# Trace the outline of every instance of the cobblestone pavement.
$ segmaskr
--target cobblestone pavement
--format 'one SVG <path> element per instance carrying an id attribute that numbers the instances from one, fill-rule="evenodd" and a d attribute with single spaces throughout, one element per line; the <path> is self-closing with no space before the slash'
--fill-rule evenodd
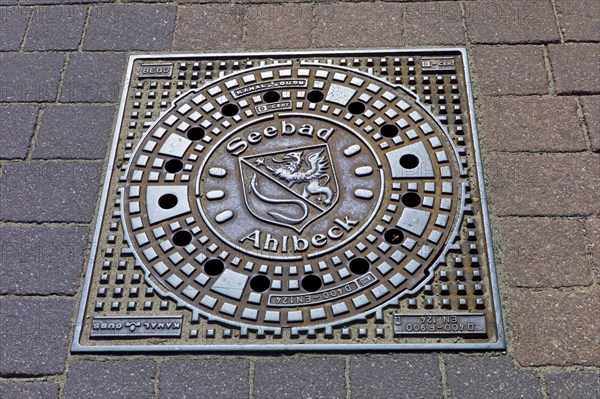
<path id="1" fill-rule="evenodd" d="M 600 7 L 597 0 L 507 0 L 334 2 L 330 1 L 204 0 L 0 0 L 0 396 L 4 398 L 176 398 L 191 397 L 222 398 L 600 398 Z M 129 52 L 383 47 L 466 46 L 470 56 L 482 144 L 508 344 L 507 352 L 484 353 L 362 354 L 259 356 L 185 355 L 159 356 L 74 356 L 68 352 L 93 218 L 127 56 Z"/>

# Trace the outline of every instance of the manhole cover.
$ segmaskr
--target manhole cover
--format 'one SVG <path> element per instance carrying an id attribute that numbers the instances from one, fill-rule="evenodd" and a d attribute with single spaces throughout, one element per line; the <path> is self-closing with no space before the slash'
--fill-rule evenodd
<path id="1" fill-rule="evenodd" d="M 73 347 L 74 351 L 215 350 L 303 350 L 503 348 L 504 343 L 497 292 L 468 75 L 464 50 L 446 50 L 307 53 L 132 56 L 130 62 L 97 223 Z"/>

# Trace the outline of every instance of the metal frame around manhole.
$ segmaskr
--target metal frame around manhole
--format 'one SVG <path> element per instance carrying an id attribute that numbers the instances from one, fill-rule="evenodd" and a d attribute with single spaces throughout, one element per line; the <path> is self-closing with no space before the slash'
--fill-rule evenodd
<path id="1" fill-rule="evenodd" d="M 137 55 L 130 57 L 94 233 L 72 348 L 73 352 L 146 351 L 286 351 L 503 349 L 505 344 L 466 49 L 427 49 L 254 53 Z M 408 177 L 399 159 L 406 154 L 418 158 L 420 174 Z M 294 207 L 279 205 L 268 213 L 266 204 L 291 204 L 304 211 L 301 222 L 291 217 Z M 262 292 L 250 287 L 249 281 L 258 276 L 269 282 Z M 402 231 L 402 241 L 385 243 L 385 232 Z M 408 193 L 420 197 L 417 205 L 399 202 Z M 304 277 L 317 278 L 320 289 L 302 285 Z M 320 167 L 320 173 L 309 185 L 309 166 Z M 314 244 L 314 257 L 295 245 Z M 337 245 L 328 246 L 326 221 L 336 229 L 328 238 Z M 160 201 L 170 195 L 178 205 L 163 206 Z M 223 186 L 224 175 L 238 177 L 235 183 Z M 203 131 L 201 137 L 190 137 L 192 125 Z M 347 112 L 351 100 L 360 105 L 358 112 Z M 218 263 L 215 274 L 209 272 L 209 262 Z M 354 259 L 361 259 L 362 267 L 349 267 Z M 267 186 L 272 199 L 257 188 Z M 175 169 L 162 167 L 169 159 Z M 275 93 L 268 102 L 264 92 Z M 311 101 L 311 88 L 319 98 Z M 268 238 L 258 244 L 261 232 Z M 392 135 L 383 131 L 391 125 Z"/>

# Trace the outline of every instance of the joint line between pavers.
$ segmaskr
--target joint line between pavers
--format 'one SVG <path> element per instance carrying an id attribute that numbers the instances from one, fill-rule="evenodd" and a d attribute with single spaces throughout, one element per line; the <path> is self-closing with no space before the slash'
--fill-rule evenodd
<path id="1" fill-rule="evenodd" d="M 84 40 L 87 35 L 87 33 L 91 17 L 92 5 L 88 5 L 86 12 L 86 15 L 81 35 L 81 38 L 78 47 L 78 52 L 82 52 L 83 48 Z"/>
<path id="2" fill-rule="evenodd" d="M 315 48 L 317 47 L 316 43 L 317 21 L 317 6 L 313 1 L 311 8 L 312 17 L 311 20 L 311 27 L 310 44 L 311 48 Z"/>
<path id="3" fill-rule="evenodd" d="M 577 105 L 577 114 L 582 130 L 584 136 L 584 140 L 589 151 L 593 152 L 592 148 L 591 139 L 589 131 L 587 127 L 585 115 L 582 104 L 581 105 L 581 100 L 580 96 L 575 96 L 575 100 Z"/>
<path id="4" fill-rule="evenodd" d="M 247 50 L 247 43 L 248 17 L 249 7 L 244 7 L 244 10 L 242 22 L 242 32 L 241 43 L 241 47 L 243 50 Z M 234 6 L 233 0 L 230 4 L 231 7 L 235 7 Z"/>
<path id="5" fill-rule="evenodd" d="M 248 398 L 250 399 L 254 399 L 254 387 L 255 383 L 254 379 L 255 373 L 255 359 L 251 357 L 248 373 Z"/>
<path id="6" fill-rule="evenodd" d="M 538 375 L 540 390 L 543 399 L 549 399 L 549 396 L 548 396 L 546 383 L 545 376 L 540 370 L 536 370 Z"/>
<path id="7" fill-rule="evenodd" d="M 560 23 L 560 19 L 558 13 L 558 9 L 556 4 L 556 0 L 550 0 L 550 1 L 552 7 L 556 25 L 558 30 L 561 45 L 565 43 L 564 35 L 562 31 L 562 28 Z"/>
<path id="8" fill-rule="evenodd" d="M 33 152 L 34 152 L 38 136 L 41 129 L 41 124 L 45 110 L 46 106 L 47 105 L 43 104 L 38 111 L 37 115 L 33 134 L 30 141 L 28 151 L 26 156 L 24 160 L 27 161 L 31 161 L 33 156 Z M 58 99 L 58 93 L 57 96 Z"/>
<path id="9" fill-rule="evenodd" d="M 22 41 L 19 47 L 19 51 L 20 53 L 24 52 L 24 48 L 26 44 L 27 38 L 30 30 L 33 24 L 34 15 L 35 13 L 38 9 L 38 7 L 35 7 L 30 9 L 30 13 L 26 29 L 25 30 Z"/>
<path id="10" fill-rule="evenodd" d="M 350 358 L 347 356 L 345 356 L 345 368 L 344 372 L 345 380 L 346 395 L 346 399 L 351 399 L 351 390 L 350 369 Z"/>
<path id="11" fill-rule="evenodd" d="M 438 355 L 438 365 L 440 373 L 440 385 L 442 389 L 443 398 L 446 399 L 450 398 L 450 394 L 448 386 L 447 379 L 445 360 L 442 354 Z"/>
<path id="12" fill-rule="evenodd" d="M 160 379 L 161 364 L 160 360 L 155 362 L 156 369 L 155 374 L 153 380 L 153 399 L 158 399 L 159 395 L 160 383 L 159 377 Z"/>
<path id="13" fill-rule="evenodd" d="M 594 255 L 592 249 L 593 245 L 589 236 L 586 226 L 590 219 L 590 217 L 580 222 L 582 225 L 581 227 L 583 232 L 584 242 L 584 247 L 586 255 L 586 258 L 588 262 L 588 267 L 591 274 L 592 280 L 592 285 L 597 287 L 600 283 L 600 275 L 598 275 L 596 271 L 597 269 L 594 265 Z"/>
<path id="14" fill-rule="evenodd" d="M 548 90 L 549 94 L 554 95 L 556 95 L 556 88 L 553 75 L 552 66 L 550 59 L 547 45 L 542 45 L 544 64 L 547 73 L 548 85 Z"/>

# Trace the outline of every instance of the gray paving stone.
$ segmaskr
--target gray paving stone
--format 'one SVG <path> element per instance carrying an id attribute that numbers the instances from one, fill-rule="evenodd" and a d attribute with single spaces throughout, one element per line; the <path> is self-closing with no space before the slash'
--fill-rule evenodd
<path id="1" fill-rule="evenodd" d="M 523 95 L 548 94 L 548 81 L 542 48 L 538 46 L 521 46 L 499 47 L 481 46 L 474 49 L 470 54 L 474 63 L 478 87 L 484 95 Z"/>
<path id="2" fill-rule="evenodd" d="M 569 97 L 559 97 L 537 98 L 533 97 L 499 98 L 486 98 L 482 103 L 480 110 L 481 129 L 484 146 L 491 150 L 500 151 L 527 152 L 558 152 L 581 151 L 587 149 L 583 131 L 577 113 L 577 104 L 575 98 Z"/>
<path id="3" fill-rule="evenodd" d="M 562 94 L 596 94 L 600 93 L 600 43 L 579 43 L 575 44 L 549 45 L 549 54 L 557 93 Z"/>
<path id="4" fill-rule="evenodd" d="M 173 5 L 151 5 L 138 4 L 134 5 L 109 5 L 93 6 L 83 46 L 84 50 L 115 50 L 119 51 L 142 50 L 162 50 L 169 49 L 171 45 L 177 7 Z"/>
<path id="5" fill-rule="evenodd" d="M 356 399 L 387 398 L 392 397 L 396 399 L 429 399 L 442 398 L 443 396 L 438 360 L 436 356 L 428 355 L 393 355 L 388 356 L 363 356 L 351 358 L 350 363 L 350 384 L 351 398 Z"/>
<path id="6" fill-rule="evenodd" d="M 0 53 L 0 81 L 4 83 L 0 87 L 0 102 L 14 102 L 18 101 L 39 102 L 54 101 L 57 96 L 59 79 L 63 68 L 65 56 L 61 54 L 34 53 L 24 54 L 9 53 L 5 54 Z"/>
<path id="7" fill-rule="evenodd" d="M 179 7 L 173 48 L 177 50 L 190 51 L 199 49 L 218 50 L 225 50 L 242 49 L 242 38 L 245 9 L 239 5 L 210 4 L 208 5 L 195 5 Z M 204 21 L 200 25 L 199 21 Z"/>
<path id="8" fill-rule="evenodd" d="M 249 396 L 249 371 L 250 365 L 249 360 L 227 359 L 206 359 L 204 360 L 193 360 L 169 361 L 161 364 L 159 394 L 159 399 L 186 399 L 197 398 L 200 393 L 205 393 L 212 399 L 245 398 Z"/>
<path id="9" fill-rule="evenodd" d="M 21 295 L 47 295 L 51 294 L 64 295 L 74 295 L 78 286 L 80 276 L 84 261 L 84 252 L 86 248 L 88 239 L 88 229 L 79 227 L 52 227 L 41 226 L 37 227 L 0 227 L 0 290 L 0 294 Z"/>
<path id="10" fill-rule="evenodd" d="M 561 372 L 553 374 L 547 374 L 545 379 L 546 381 L 546 389 L 549 399 L 570 399 L 574 398 L 581 399 L 597 399 L 600 395 L 600 372 L 596 371 L 574 371 L 572 372 Z"/>
<path id="11" fill-rule="evenodd" d="M 45 382 L 0 382 L 0 393 L 4 398 L 19 399 L 54 399 L 58 398 L 59 392 L 59 387 L 57 383 L 43 381 Z"/>
<path id="12" fill-rule="evenodd" d="M 520 43 L 539 43 L 556 42 L 560 39 L 551 2 L 546 0 L 506 0 L 502 1 L 478 1 L 465 3 L 465 17 L 467 28 L 467 34 L 471 42 L 479 44 Z"/>
<path id="13" fill-rule="evenodd" d="M 451 398 L 464 399 L 511 399 L 524 398 L 531 399 L 542 398 L 538 377 L 534 371 L 525 371 L 517 369 L 511 359 L 507 357 L 453 357 L 446 358 L 447 383 Z"/>
<path id="14" fill-rule="evenodd" d="M 346 398 L 345 379 L 345 360 L 338 358 L 301 358 L 287 359 L 276 358 L 256 360 L 254 373 L 254 399 L 291 398 L 334 399 Z"/>
<path id="15" fill-rule="evenodd" d="M 69 5 L 71 6 L 41 7 L 34 9 L 31 27 L 28 33 L 25 45 L 25 50 L 30 51 L 59 50 L 77 50 L 80 43 L 88 7 Z"/>
<path id="16" fill-rule="evenodd" d="M 116 102 L 121 92 L 120 84 L 125 68 L 126 55 L 122 53 L 79 53 L 72 55 L 68 64 L 61 94 L 61 101 L 66 102 Z"/>
<path id="17" fill-rule="evenodd" d="M 406 28 L 407 44 L 416 46 L 429 45 L 438 46 L 443 44 L 448 45 L 456 45 L 465 43 L 465 35 L 462 20 L 462 14 L 459 4 L 455 2 L 429 2 L 425 3 L 406 4 Z"/>
<path id="18" fill-rule="evenodd" d="M 486 158 L 491 213 L 501 216 L 585 216 L 600 212 L 600 201 L 592 201 L 593 193 L 600 191 L 600 157 L 590 154 L 552 154 L 545 155 L 497 154 Z"/>
<path id="19" fill-rule="evenodd" d="M 101 163 L 49 162 L 27 162 L 25 163 L 12 163 L 5 166 L 0 182 L 0 220 L 9 221 L 38 222 L 76 222 L 89 223 L 92 218 L 97 198 L 97 193 L 100 185 Z"/>
<path id="20" fill-rule="evenodd" d="M 7 7 L 5 8 L 0 8 L 0 51 L 15 51 L 19 49 L 24 37 L 25 32 L 27 27 L 31 12 L 32 9 Z"/>
<path id="21" fill-rule="evenodd" d="M 156 371 L 156 364 L 151 361 L 76 361 L 72 363 L 67 373 L 67 377 L 63 395 L 64 399 L 104 399 L 108 398 L 151 399 L 153 395 L 153 381 Z"/>
<path id="22" fill-rule="evenodd" d="M 64 371 L 69 343 L 70 322 L 73 314 L 73 307 L 75 303 L 72 299 L 20 298 L 0 298 L 0 360 L 0 376 L 36 376 L 58 374 Z"/>
<path id="23" fill-rule="evenodd" d="M 587 128 L 592 148 L 596 152 L 600 152 L 600 96 L 586 96 L 581 98 L 582 107 L 584 112 Z"/>
<path id="24" fill-rule="evenodd" d="M 6 0 L 1 4 L 0 4 L 1 6 L 5 6 L 16 5 L 18 2 L 18 0 Z"/>
<path id="25" fill-rule="evenodd" d="M 115 113 L 115 107 L 111 106 L 81 105 L 60 105 L 58 106 L 50 106 L 45 109 L 41 122 L 41 128 L 36 143 L 33 158 L 52 159 L 58 158 L 63 159 L 104 159 L 107 151 L 109 139 L 113 126 L 113 121 Z"/>
<path id="26" fill-rule="evenodd" d="M 27 154 L 30 142 L 34 132 L 36 120 L 39 108 L 35 106 L 18 105 L 0 106 L 0 118 L 2 122 L 0 125 L 0 159 L 11 159 L 18 158 L 23 159 Z"/>
<path id="27" fill-rule="evenodd" d="M 597 0 L 580 0 L 576 1 L 568 0 L 555 0 L 560 24 L 565 39 L 571 41 L 600 41 L 600 28 L 597 24 L 600 19 L 600 7 Z"/>

